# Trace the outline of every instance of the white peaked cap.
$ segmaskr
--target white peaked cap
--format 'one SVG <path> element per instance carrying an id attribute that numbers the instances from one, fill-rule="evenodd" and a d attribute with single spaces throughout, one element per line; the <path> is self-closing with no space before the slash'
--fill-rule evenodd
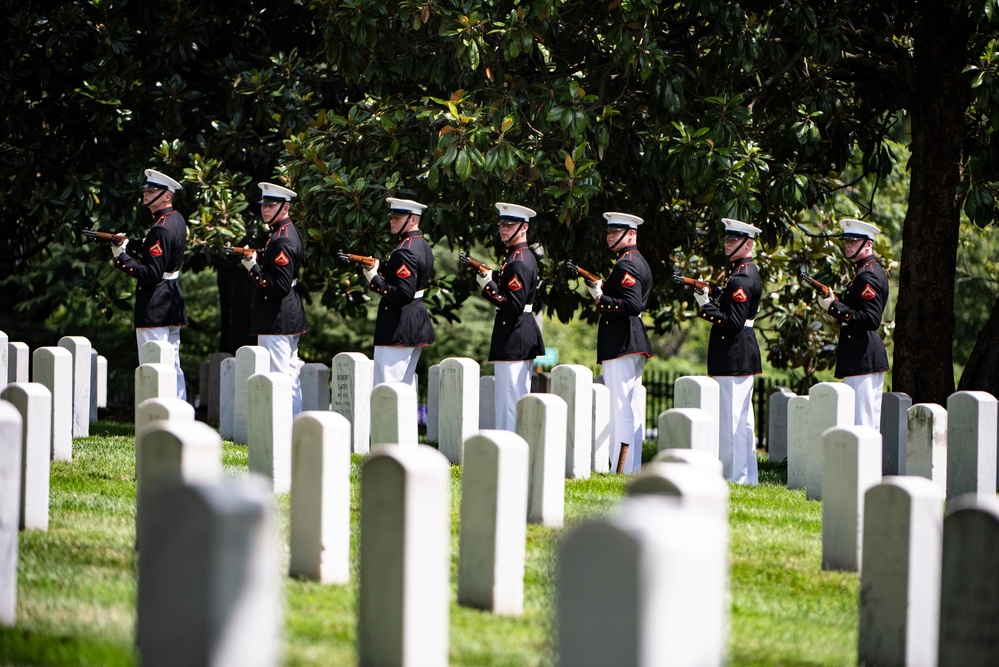
<path id="1" fill-rule="evenodd" d="M 412 200 L 401 199 L 389 197 L 385 199 L 390 204 L 390 213 L 405 213 L 409 214 L 422 215 L 423 210 L 428 206 Z"/>
<path id="2" fill-rule="evenodd" d="M 761 229 L 747 223 L 737 220 L 729 218 L 722 218 L 726 233 L 742 234 L 752 238 L 761 233 Z"/>
<path id="3" fill-rule="evenodd" d="M 844 236 L 866 237 L 874 240 L 876 235 L 880 233 L 880 229 L 876 226 L 872 224 L 854 219 L 841 219 L 839 223 L 843 231 Z"/>
<path id="4" fill-rule="evenodd" d="M 527 207 L 498 201 L 495 205 L 499 212 L 501 218 L 513 218 L 527 221 L 536 215 L 535 211 Z"/>
<path id="5" fill-rule="evenodd" d="M 607 227 L 619 226 L 628 227 L 636 230 L 638 226 L 644 223 L 643 219 L 634 215 L 618 212 L 606 212 L 602 215 L 607 221 Z"/>
<path id="6" fill-rule="evenodd" d="M 260 203 L 267 201 L 275 201 L 280 200 L 288 202 L 293 198 L 297 196 L 297 193 L 285 187 L 270 183 L 262 182 L 258 184 L 262 194 L 262 199 Z"/>
<path id="7" fill-rule="evenodd" d="M 162 173 L 151 169 L 146 169 L 144 172 L 147 185 L 156 185 L 167 188 L 172 192 L 182 189 L 182 185 L 177 181 Z"/>

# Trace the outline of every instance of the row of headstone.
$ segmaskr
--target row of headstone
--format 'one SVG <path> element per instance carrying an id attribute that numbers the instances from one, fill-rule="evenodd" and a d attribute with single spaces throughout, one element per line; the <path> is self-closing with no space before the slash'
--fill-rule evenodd
<path id="1" fill-rule="evenodd" d="M 883 398 L 881 420 L 881 475 L 914 475 L 928 478 L 945 490 L 949 500 L 965 493 L 995 494 L 997 477 L 997 399 L 984 392 L 956 392 L 949 397 L 947 409 L 935 404 L 911 404 L 911 400 L 906 394 L 888 393 Z M 789 488 L 805 488 L 808 499 L 822 499 L 821 473 L 823 452 L 821 435 L 827 428 L 850 426 L 853 420 L 853 391 L 842 383 L 819 383 L 812 387 L 808 396 L 796 396 L 785 390 L 774 392 L 770 398 L 770 460 L 780 460 L 782 446 L 786 445 Z"/>
<path id="2" fill-rule="evenodd" d="M 18 528 L 22 530 L 47 530 L 49 517 L 50 467 L 52 453 L 52 393 L 41 383 L 15 382 L 7 385 L 0 393 L 0 398 L 14 407 L 20 416 L 22 425 L 20 437 L 21 449 L 18 464 L 8 461 L 6 465 L 20 465 L 19 497 L 19 513 Z"/>
<path id="3" fill-rule="evenodd" d="M 858 644 L 858 663 L 864 664 L 956 667 L 970 665 L 993 665 L 999 663 L 999 648 L 995 640 L 995 620 L 999 614 L 999 573 L 994 565 L 999 559 L 999 503 L 993 498 L 969 492 L 948 502 L 946 516 L 942 515 L 944 494 L 938 485 L 925 478 L 889 476 L 866 492 Z"/>

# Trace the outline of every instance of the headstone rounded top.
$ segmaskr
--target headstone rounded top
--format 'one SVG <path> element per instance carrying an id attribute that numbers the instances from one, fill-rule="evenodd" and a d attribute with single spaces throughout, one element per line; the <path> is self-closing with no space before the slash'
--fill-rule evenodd
<path id="1" fill-rule="evenodd" d="M 567 409 L 567 404 L 564 398 L 555 394 L 547 393 L 529 393 L 518 399 L 518 406 L 522 403 L 531 404 L 538 404 L 547 406 L 560 405 Z"/>
<path id="2" fill-rule="evenodd" d="M 841 382 L 822 382 L 814 385 L 810 388 L 808 393 L 809 397 L 844 396 L 855 395 L 853 388 Z"/>
<path id="3" fill-rule="evenodd" d="M 916 476 L 888 475 L 883 476 L 880 483 L 870 488 L 866 493 L 871 493 L 879 489 L 878 493 L 889 492 L 903 492 L 911 496 L 938 498 L 942 502 L 945 498 L 944 493 L 940 486 L 928 478 Z"/>
<path id="4" fill-rule="evenodd" d="M 415 447 L 402 447 L 390 445 L 377 445 L 371 448 L 370 454 L 364 462 L 362 470 L 366 470 L 388 464 L 401 468 L 413 473 L 429 472 L 434 473 L 442 471 L 449 475 L 450 463 L 446 456 L 436 449 L 425 445 L 419 445 Z"/>
<path id="5" fill-rule="evenodd" d="M 21 395 L 26 397 L 43 396 L 51 398 L 51 392 L 47 386 L 41 383 L 35 382 L 13 382 L 5 385 L 2 391 L 2 395 L 6 396 L 8 392 L 16 392 Z"/>
<path id="6" fill-rule="evenodd" d="M 12 403 L 4 400 L 0 400 L 0 422 L 7 422 L 16 421 L 20 429 L 23 420 L 22 419 L 20 412 Z"/>
<path id="7" fill-rule="evenodd" d="M 340 426 L 350 429 L 350 422 L 346 417 L 339 413 L 330 411 L 318 410 L 312 411 L 304 411 L 298 414 L 294 419 L 294 424 L 307 424 L 319 426 L 333 427 Z"/>
<path id="8" fill-rule="evenodd" d="M 981 496 L 976 493 L 964 493 L 948 501 L 946 509 L 946 518 L 965 511 L 974 510 L 992 515 L 996 521 L 999 521 L 999 498 Z"/>
<path id="9" fill-rule="evenodd" d="M 498 450 L 522 450 L 525 452 L 529 452 L 529 447 L 526 441 L 519 435 L 511 431 L 486 429 L 479 432 L 465 439 L 464 446 L 466 450 L 480 446 L 485 446 L 492 447 Z"/>
<path id="10" fill-rule="evenodd" d="M 67 357 L 72 358 L 72 353 L 64 347 L 60 346 L 47 346 L 45 347 L 36 348 L 35 353 L 46 353 L 51 355 L 54 357 Z"/>
<path id="11" fill-rule="evenodd" d="M 201 444 L 217 444 L 221 447 L 221 438 L 218 432 L 203 422 L 194 421 L 156 420 L 141 426 L 136 434 L 136 440 L 144 440 L 153 435 L 159 433 L 167 434 L 177 440 L 187 442 L 195 442 Z"/>

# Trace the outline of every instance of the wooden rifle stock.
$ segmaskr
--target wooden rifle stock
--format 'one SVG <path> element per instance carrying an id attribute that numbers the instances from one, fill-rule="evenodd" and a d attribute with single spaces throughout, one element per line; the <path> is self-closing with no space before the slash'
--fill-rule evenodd
<path id="1" fill-rule="evenodd" d="M 460 262 L 470 266 L 481 274 L 485 275 L 487 273 L 492 270 L 488 266 L 460 252 L 459 257 Z"/>
<path id="2" fill-rule="evenodd" d="M 802 281 L 807 283 L 817 291 L 824 297 L 828 297 L 832 292 L 831 288 L 813 279 L 803 271 L 799 271 L 799 277 Z"/>
<path id="3" fill-rule="evenodd" d="M 712 286 L 708 282 L 684 276 L 676 272 L 673 277 L 675 284 L 682 284 L 700 290 L 704 290 L 707 294 L 711 294 L 713 290 Z"/>
<path id="4" fill-rule="evenodd" d="M 102 232 L 91 230 L 82 230 L 82 235 L 89 240 L 106 241 L 110 242 L 116 245 L 120 245 L 128 239 L 127 235 L 123 233 L 114 233 Z"/>
<path id="5" fill-rule="evenodd" d="M 595 286 L 596 283 L 601 280 L 598 276 L 575 265 L 572 261 L 568 261 L 565 265 L 573 275 L 583 278 L 587 285 L 591 286 Z"/>
<path id="6" fill-rule="evenodd" d="M 338 251 L 337 256 L 340 260 L 354 262 L 369 268 L 373 267 L 378 259 L 373 257 L 346 253 L 342 251 Z"/>
<path id="7" fill-rule="evenodd" d="M 247 247 L 234 247 L 230 245 L 226 245 L 223 249 L 226 255 L 231 255 L 242 258 L 250 257 L 255 252 L 259 254 L 260 251 Z"/>

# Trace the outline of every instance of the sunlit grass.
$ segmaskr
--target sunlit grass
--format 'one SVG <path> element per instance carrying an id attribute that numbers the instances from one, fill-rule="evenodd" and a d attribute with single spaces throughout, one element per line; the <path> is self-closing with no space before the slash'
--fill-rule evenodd
<path id="1" fill-rule="evenodd" d="M 135 621 L 134 488 L 134 449 L 130 424 L 94 423 L 91 436 L 74 442 L 74 462 L 52 464 L 50 531 L 20 533 L 17 627 L 0 629 L 0 665 L 135 665 L 138 659 L 133 648 Z M 805 501 L 803 492 L 784 489 L 786 470 L 762 462 L 760 487 L 730 487 L 732 619 L 729 656 L 732 665 L 842 665 L 855 663 L 858 581 L 857 574 L 821 571 L 821 505 Z M 554 556 L 559 530 L 530 525 L 527 534 L 524 615 L 503 617 L 451 604 L 450 663 L 458 667 L 556 665 L 554 638 Z M 351 459 L 353 583 L 342 587 L 285 578 L 284 665 L 356 665 L 357 564 L 361 457 Z M 566 480 L 566 526 L 611 511 L 622 497 L 627 477 L 595 474 L 590 480 Z M 452 467 L 452 602 L 457 584 L 460 470 Z M 226 477 L 246 476 L 247 448 L 224 443 L 223 456 Z M 278 495 L 275 501 L 282 568 L 287 569 L 288 495 Z"/>

